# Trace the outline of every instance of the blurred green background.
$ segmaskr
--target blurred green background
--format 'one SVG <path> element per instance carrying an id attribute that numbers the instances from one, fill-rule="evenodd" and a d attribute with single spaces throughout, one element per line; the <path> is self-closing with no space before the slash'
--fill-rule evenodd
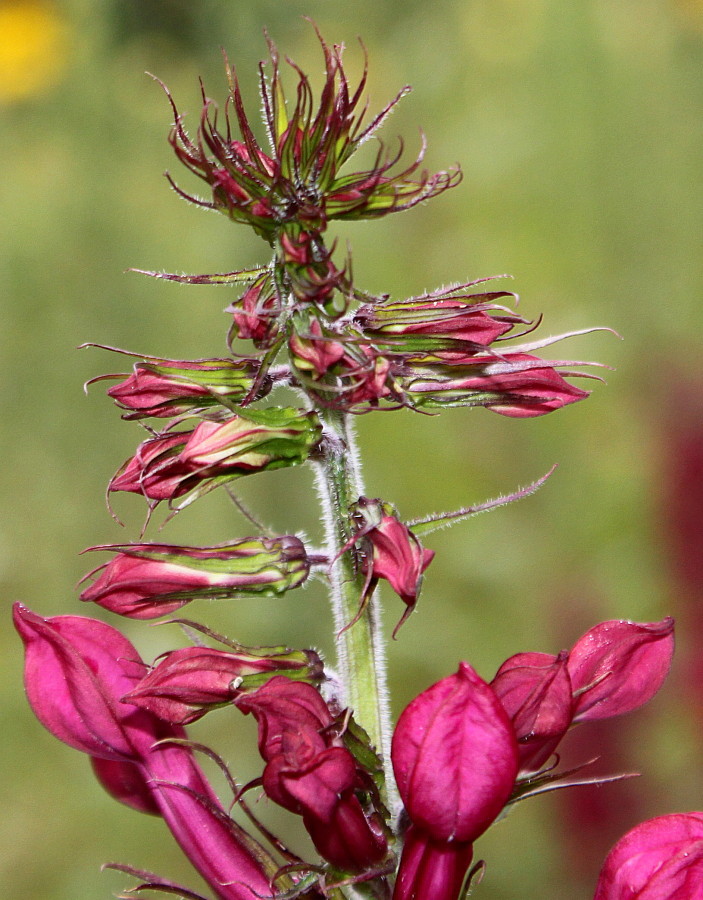
<path id="1" fill-rule="evenodd" d="M 0 562 L 5 625 L 1 630 L 2 739 L 0 743 L 0 895 L 18 900 L 72 900 L 105 897 L 130 883 L 126 876 L 98 871 L 102 861 L 119 860 L 198 885 L 161 823 L 117 805 L 94 784 L 86 758 L 58 743 L 37 724 L 23 700 L 20 645 L 9 625 L 10 602 L 19 599 L 43 615 L 96 612 L 79 606 L 74 585 L 96 561 L 77 556 L 87 545 L 136 539 L 145 509 L 139 497 L 119 496 L 114 504 L 127 527 L 112 522 L 103 502 L 105 483 L 142 437 L 137 425 L 122 422 L 99 384 L 84 395 L 81 384 L 98 373 L 125 370 L 121 359 L 77 345 L 91 340 L 164 357 L 191 358 L 223 354 L 229 289 L 169 285 L 124 272 L 132 267 L 187 272 L 225 271 L 267 261 L 267 247 L 244 229 L 180 202 L 161 175 L 168 167 L 188 186 L 166 142 L 171 110 L 145 69 L 165 80 L 195 130 L 202 74 L 210 97 L 225 98 L 220 46 L 237 66 L 252 116 L 257 112 L 256 63 L 265 56 L 264 30 L 315 79 L 322 70 L 321 53 L 304 15 L 314 17 L 328 41 L 346 43 L 349 72 L 360 73 L 359 35 L 369 50 L 371 109 L 377 109 L 407 82 L 415 87 L 385 128 L 386 140 L 402 133 L 412 154 L 421 124 L 430 144 L 426 164 L 434 170 L 461 161 L 465 181 L 450 193 L 402 216 L 337 229 L 341 242 L 352 243 L 357 284 L 401 298 L 441 284 L 512 272 L 526 317 L 545 316 L 542 334 L 607 324 L 625 339 L 598 332 L 553 349 L 552 358 L 598 359 L 615 367 L 589 400 L 543 419 L 515 421 L 483 411 L 454 410 L 433 419 L 404 412 L 359 418 L 368 494 L 393 501 L 406 519 L 479 501 L 530 482 L 558 462 L 559 469 L 539 495 L 427 539 L 438 554 L 426 578 L 420 606 L 389 651 L 394 712 L 466 658 L 489 680 L 505 657 L 521 650 L 558 651 L 603 618 L 659 619 L 669 612 L 679 617 L 679 652 L 669 684 L 646 711 L 575 736 L 572 762 L 603 754 L 600 771 L 643 771 L 644 777 L 617 786 L 542 797 L 524 804 L 478 843 L 489 868 L 476 896 L 488 900 L 590 898 L 602 858 L 617 836 L 645 817 L 703 806 L 701 715 L 695 700 L 703 587 L 685 563 L 701 558 L 703 455 L 701 328 L 703 205 L 703 2 L 699 0 L 346 0 L 0 0 L 0 364 L 2 419 Z M 276 601 L 192 606 L 188 612 L 246 643 L 287 642 L 331 650 L 324 596 L 315 586 Z M 309 472 L 271 472 L 242 484 L 241 494 L 274 528 L 319 534 Z M 212 494 L 161 531 L 164 541 L 208 544 L 249 533 L 225 497 Z M 222 710 L 192 728 L 196 739 L 212 742 L 242 781 L 258 773 L 253 724 Z M 182 640 L 174 631 L 114 620 L 149 659 Z M 385 593 L 388 623 L 400 616 L 397 598 Z"/>

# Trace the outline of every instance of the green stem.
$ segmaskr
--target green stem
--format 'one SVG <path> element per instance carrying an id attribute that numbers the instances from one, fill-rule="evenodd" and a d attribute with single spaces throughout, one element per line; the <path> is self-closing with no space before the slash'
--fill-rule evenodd
<path id="1" fill-rule="evenodd" d="M 392 809 L 396 802 L 397 796 L 390 760 L 390 716 L 386 683 L 385 645 L 382 638 L 378 600 L 375 593 L 353 626 L 344 629 L 357 615 L 365 579 L 356 549 L 352 548 L 341 555 L 333 564 L 331 597 L 338 645 L 338 671 L 345 693 L 345 702 L 353 710 L 356 721 L 365 729 L 384 763 L 387 795 L 385 799 Z M 356 445 L 349 413 L 327 409 L 318 412 L 325 426 L 327 438 L 318 479 L 330 556 L 335 557 L 353 535 L 349 510 L 363 492 Z"/>

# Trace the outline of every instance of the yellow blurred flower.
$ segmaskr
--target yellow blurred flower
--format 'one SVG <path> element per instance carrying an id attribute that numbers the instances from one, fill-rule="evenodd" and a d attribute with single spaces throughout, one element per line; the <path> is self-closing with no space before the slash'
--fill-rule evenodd
<path id="1" fill-rule="evenodd" d="M 0 103 L 6 103 L 30 97 L 51 87 L 60 79 L 68 54 L 68 26 L 61 14 L 52 3 L 35 0 L 15 0 L 15 2 L 0 2 Z"/>

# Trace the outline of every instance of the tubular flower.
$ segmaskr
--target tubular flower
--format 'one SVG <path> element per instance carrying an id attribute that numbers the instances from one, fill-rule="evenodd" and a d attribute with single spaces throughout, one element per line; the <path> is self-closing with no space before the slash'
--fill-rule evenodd
<path id="1" fill-rule="evenodd" d="M 140 493 L 149 499 L 157 501 L 176 498 L 195 490 L 193 498 L 229 481 L 259 471 L 295 465 L 305 461 L 321 437 L 321 426 L 315 413 L 286 408 L 271 408 L 263 410 L 252 410 L 232 416 L 224 422 L 204 421 L 191 432 L 166 432 L 144 442 L 133 457 L 126 461 L 109 483 L 108 490 Z"/>
<path id="2" fill-rule="evenodd" d="M 184 738 L 185 732 L 120 699 L 138 684 L 146 668 L 131 643 L 112 627 L 96 620 L 72 616 L 43 619 L 17 604 L 14 611 L 15 625 L 26 647 L 25 684 L 30 703 L 41 723 L 59 739 L 95 759 L 96 773 L 109 792 L 132 807 L 161 815 L 188 858 L 220 900 L 252 900 L 273 895 L 269 883 L 276 866 L 259 845 L 228 817 L 194 760 L 191 748 L 167 741 Z"/>
<path id="3" fill-rule="evenodd" d="M 389 851 L 379 815 L 359 799 L 368 789 L 369 776 L 358 764 L 335 730 L 335 722 L 326 704 L 316 689 L 307 683 L 294 682 L 282 676 L 275 676 L 259 689 L 236 699 L 235 703 L 243 713 L 253 713 L 259 725 L 259 750 L 266 763 L 263 775 L 265 793 L 278 804 L 302 817 L 304 825 L 319 853 L 335 867 L 346 872 L 361 872 L 381 862 Z"/>
<path id="4" fill-rule="evenodd" d="M 594 900 L 698 900 L 703 894 L 703 812 L 665 815 L 639 824 L 618 841 L 606 859 L 600 874 Z"/>
<path id="5" fill-rule="evenodd" d="M 471 846 L 501 812 L 512 791 L 518 769 L 518 747 L 508 716 L 491 688 L 465 663 L 461 663 L 457 673 L 438 682 L 414 699 L 400 716 L 394 733 L 391 754 L 398 788 L 411 824 L 407 834 L 394 894 L 394 900 L 457 900 L 463 879 L 471 859 Z"/>
<path id="6" fill-rule="evenodd" d="M 101 574 L 81 595 L 81 600 L 93 602 L 113 612 L 133 618 L 148 619 L 170 613 L 196 598 L 229 598 L 255 593 L 271 597 L 298 586 L 308 577 L 309 565 L 305 547 L 296 536 L 286 535 L 278 538 L 248 538 L 211 548 L 179 546 L 151 543 L 99 546 L 91 550 L 119 550 L 119 554 L 97 571 Z"/>
<path id="7" fill-rule="evenodd" d="M 147 417 L 171 417 L 196 409 L 221 404 L 228 406 L 243 401 L 252 390 L 258 371 L 258 366 L 254 360 L 208 359 L 192 361 L 152 359 L 136 363 L 132 374 L 123 381 L 106 391 L 121 408 L 129 411 L 124 419 L 137 419 Z M 258 394 L 259 399 L 271 387 L 268 379 Z M 112 378 L 121 376 L 103 376 Z"/>
<path id="8" fill-rule="evenodd" d="M 402 90 L 369 124 L 364 125 L 364 111 L 357 112 L 366 85 L 366 69 L 357 87 L 351 93 L 339 46 L 330 47 L 320 38 L 325 64 L 325 80 L 317 106 L 307 77 L 291 62 L 298 80 L 295 105 L 287 107 L 280 76 L 278 56 L 275 46 L 269 41 L 271 73 L 268 79 L 260 65 L 260 89 L 264 119 L 270 145 L 267 152 L 261 148 L 246 115 L 236 73 L 227 65 L 230 92 L 224 112 L 225 132 L 219 130 L 217 107 L 203 92 L 203 106 L 196 140 L 191 140 L 172 101 L 175 123 L 169 139 L 179 160 L 212 188 L 212 200 L 203 200 L 180 193 L 197 204 L 223 212 L 234 221 L 249 224 L 269 242 L 288 224 L 302 224 L 307 231 L 323 231 L 329 219 L 352 219 L 371 218 L 406 209 L 455 185 L 461 179 L 458 169 L 431 175 L 424 170 L 414 179 L 424 152 L 409 166 L 393 173 L 400 154 L 390 154 L 382 145 L 371 168 L 341 176 L 340 171 L 362 143 L 372 137 L 407 89 Z M 242 140 L 232 138 L 234 118 Z"/>
<path id="9" fill-rule="evenodd" d="M 289 678 L 305 680 L 320 680 L 322 676 L 322 662 L 314 650 L 294 651 L 280 647 L 266 653 L 262 648 L 236 652 L 219 650 L 207 647 L 189 647 L 166 653 L 158 663 L 123 700 L 149 710 L 161 719 L 176 724 L 187 724 L 203 716 L 209 709 L 228 704 L 245 691 L 256 689 L 275 674 L 284 674 Z"/>

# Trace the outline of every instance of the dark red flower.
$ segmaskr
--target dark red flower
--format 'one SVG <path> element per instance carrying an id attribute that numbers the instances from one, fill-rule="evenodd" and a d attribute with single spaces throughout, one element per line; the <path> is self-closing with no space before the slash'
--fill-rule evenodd
<path id="1" fill-rule="evenodd" d="M 362 872 L 381 862 L 388 852 L 387 841 L 379 814 L 362 804 L 360 797 L 368 787 L 368 775 L 361 769 L 333 726 L 335 721 L 319 692 L 309 684 L 291 681 L 283 676 L 275 676 L 258 690 L 238 698 L 235 703 L 243 713 L 253 713 L 259 725 L 259 750 L 266 763 L 263 776 L 263 785 L 267 795 L 281 806 L 303 817 L 303 822 L 319 853 L 336 867 L 346 872 Z"/>

